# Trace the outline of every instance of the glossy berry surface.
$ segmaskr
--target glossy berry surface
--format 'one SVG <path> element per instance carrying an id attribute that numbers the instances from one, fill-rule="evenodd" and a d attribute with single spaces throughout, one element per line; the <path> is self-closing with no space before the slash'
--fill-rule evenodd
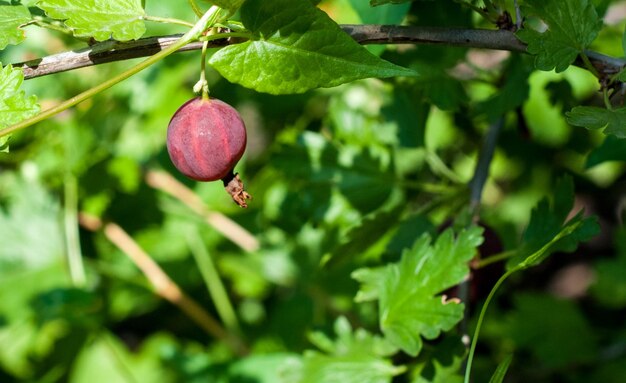
<path id="1" fill-rule="evenodd" d="M 176 112 L 169 123 L 167 134 L 167 147 L 170 158 L 177 169 L 189 178 L 200 181 L 212 181 L 222 179 L 228 175 L 243 155 L 246 145 L 246 133 L 245 126 L 238 112 L 231 106 L 217 99 L 209 99 L 195 98 L 183 104 Z"/>

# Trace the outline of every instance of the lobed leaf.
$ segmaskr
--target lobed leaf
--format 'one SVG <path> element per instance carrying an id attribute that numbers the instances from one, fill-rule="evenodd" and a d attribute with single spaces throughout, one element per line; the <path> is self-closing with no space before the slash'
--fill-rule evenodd
<path id="1" fill-rule="evenodd" d="M 604 129 L 603 133 L 608 135 L 610 134 L 620 138 L 626 138 L 626 107 L 611 110 L 599 107 L 585 106 L 578 106 L 566 113 L 566 119 L 569 124 L 595 130 Z"/>
<path id="2" fill-rule="evenodd" d="M 241 8 L 241 17 L 244 24 L 252 33 L 251 39 L 243 43 L 227 46 L 216 52 L 209 61 L 226 79 L 257 91 L 275 94 L 303 93 L 308 90 L 320 87 L 331 87 L 359 79 L 373 77 L 415 76 L 417 72 L 391 64 L 373 55 L 357 43 L 323 12 L 315 7 L 307 0 L 276 0 L 271 2 L 259 0 L 247 0 Z"/>
<path id="3" fill-rule="evenodd" d="M 390 344 L 386 339 L 372 334 L 362 329 L 353 330 L 346 318 L 341 317 L 336 320 L 334 328 L 338 338 L 334 341 L 321 332 L 314 332 L 310 338 L 313 343 L 326 353 L 310 350 L 306 351 L 296 374 L 298 378 L 289 380 L 304 383 L 335 382 L 350 383 L 389 383 L 395 375 L 402 373 L 406 369 L 402 366 L 395 366 L 386 358 L 397 352 L 397 348 Z"/>
<path id="4" fill-rule="evenodd" d="M 23 73 L 21 69 L 14 68 L 10 65 L 3 67 L 0 62 L 0 128 L 7 127 L 23 120 L 39 112 L 39 106 L 37 102 L 36 96 L 33 95 L 26 97 L 24 91 L 20 89 L 23 79 Z"/>
<path id="5" fill-rule="evenodd" d="M 121 41 L 126 41 L 140 38 L 146 31 L 143 19 L 145 13 L 140 0 L 84 0 L 80 1 L 64 0 L 43 0 L 37 3 L 49 16 L 56 19 L 65 20 L 65 24 L 74 30 L 74 35 L 82 37 L 92 37 L 100 42 L 111 38 Z"/>
<path id="6" fill-rule="evenodd" d="M 400 261 L 384 268 L 372 269 L 359 269 L 351 275 L 364 285 L 359 293 L 360 300 L 379 299 L 379 309 L 380 325 L 384 334 L 392 343 L 411 355 L 416 356 L 422 348 L 422 336 L 428 339 L 433 339 L 439 335 L 441 331 L 447 331 L 463 318 L 463 306 L 460 302 L 448 301 L 438 294 L 462 281 L 469 272 L 467 262 L 475 255 L 476 247 L 482 243 L 482 228 L 474 227 L 461 232 L 455 240 L 451 228 L 441 234 L 432 246 L 429 234 L 422 236 L 411 249 L 405 251 Z"/>
<path id="7" fill-rule="evenodd" d="M 548 71 L 554 69 L 558 72 L 564 71 L 593 41 L 597 35 L 602 24 L 592 3 L 587 0 L 564 0 L 556 1 L 534 0 L 525 0 L 524 14 L 539 16 L 549 28 L 543 33 L 525 27 L 516 34 L 520 39 L 528 44 L 528 52 L 537 55 L 535 59 L 535 65 L 537 69 Z"/>
<path id="8" fill-rule="evenodd" d="M 508 267 L 521 269 L 533 266 L 540 263 L 551 254 L 557 251 L 572 252 L 577 248 L 579 242 L 587 241 L 599 232 L 598 223 L 594 217 L 583 218 L 582 212 L 578 213 L 570 219 L 567 219 L 574 205 L 574 187 L 572 177 L 565 177 L 558 180 L 555 188 L 554 199 L 552 203 L 546 198 L 539 202 L 536 208 L 532 210 L 530 222 L 523 236 L 522 242 L 519 247 L 518 254 L 510 259 L 507 264 Z"/>
<path id="9" fill-rule="evenodd" d="M 25 37 L 24 33 L 20 26 L 25 23 L 31 20 L 31 16 L 27 7 L 20 5 L 0 5 L 0 50 L 4 49 L 7 45 L 11 44 L 16 45 L 23 41 Z"/>

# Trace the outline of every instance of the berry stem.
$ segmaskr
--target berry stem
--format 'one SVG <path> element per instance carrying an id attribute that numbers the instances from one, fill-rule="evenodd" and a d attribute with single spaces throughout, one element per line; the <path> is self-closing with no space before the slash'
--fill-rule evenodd
<path id="1" fill-rule="evenodd" d="M 200 82 L 202 85 L 202 100 L 209 100 L 209 89 L 208 82 L 206 79 L 206 60 L 208 44 L 208 41 L 204 41 L 202 49 L 201 58 L 201 67 Z"/>

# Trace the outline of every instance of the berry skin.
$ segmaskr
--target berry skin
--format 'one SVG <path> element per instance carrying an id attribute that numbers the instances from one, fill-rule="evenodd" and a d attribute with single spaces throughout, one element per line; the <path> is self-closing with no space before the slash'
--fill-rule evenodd
<path id="1" fill-rule="evenodd" d="M 246 132 L 244 123 L 236 110 L 229 105 L 217 99 L 209 99 L 195 98 L 185 103 L 176 111 L 169 124 L 167 132 L 167 149 L 173 163 L 178 170 L 189 178 L 199 181 L 213 181 L 222 179 L 229 175 L 242 156 L 246 146 Z"/>
<path id="2" fill-rule="evenodd" d="M 231 106 L 217 99 L 203 99 L 198 97 L 188 101 L 177 110 L 169 123 L 167 133 L 167 147 L 169 155 L 174 165 L 181 173 L 190 178 L 199 181 L 209 181 L 222 180 L 226 190 L 240 207 L 247 207 L 246 199 L 251 199 L 238 175 L 233 172 L 235 166 L 241 158 L 245 150 L 247 137 L 245 126 L 238 112 Z"/>

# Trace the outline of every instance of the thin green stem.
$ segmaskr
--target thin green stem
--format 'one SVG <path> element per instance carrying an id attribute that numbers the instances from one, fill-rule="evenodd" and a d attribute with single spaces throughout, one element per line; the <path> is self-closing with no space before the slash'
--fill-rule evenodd
<path id="1" fill-rule="evenodd" d="M 175 43 L 168 48 L 152 56 L 133 67 L 114 77 L 54 107 L 44 111 L 39 114 L 8 127 L 0 130 L 0 137 L 4 136 L 27 127 L 51 117 L 83 101 L 92 97 L 97 94 L 130 77 L 178 50 L 190 42 L 198 39 L 207 28 L 217 22 L 222 9 L 216 6 L 212 6 L 193 27 L 193 28 L 186 33 Z"/>
<path id="2" fill-rule="evenodd" d="M 83 287 L 86 282 L 86 275 L 84 267 L 80 245 L 78 226 L 78 189 L 76 177 L 69 171 L 67 171 L 64 182 L 64 228 L 66 243 L 66 252 L 70 275 L 73 285 L 77 287 Z"/>
<path id="3" fill-rule="evenodd" d="M 428 150 L 426 153 L 426 161 L 430 166 L 431 170 L 436 173 L 447 178 L 449 180 L 454 183 L 459 184 L 463 183 L 459 176 L 444 163 L 444 162 L 435 152 Z"/>
<path id="4" fill-rule="evenodd" d="M 226 327 L 231 331 L 240 333 L 240 327 L 234 310 L 231 302 L 210 254 L 208 252 L 196 228 L 188 235 L 188 240 L 191 252 L 194 257 L 208 290 L 214 303 L 218 313 Z"/>
<path id="5" fill-rule="evenodd" d="M 44 28 L 61 32 L 70 35 L 74 35 L 71 29 L 64 26 L 56 22 L 52 22 L 45 20 L 43 17 L 37 16 L 30 21 L 20 26 L 20 27 L 24 27 L 30 25 L 35 25 Z"/>
<path id="6" fill-rule="evenodd" d="M 490 292 L 483 305 L 479 316 L 473 336 L 468 356 L 465 372 L 464 383 L 469 383 L 470 381 L 471 372 L 472 364 L 474 356 L 478 338 L 483 321 L 488 307 L 496 292 L 502 283 L 513 273 L 519 269 L 515 268 L 507 272 L 500 277 Z"/>
<path id="7" fill-rule="evenodd" d="M 230 38 L 232 37 L 249 39 L 253 36 L 248 32 L 228 32 L 226 33 L 221 33 L 208 36 L 202 36 L 197 40 L 202 41 L 210 41 Z"/>
<path id="8" fill-rule="evenodd" d="M 174 18 L 166 18 L 155 16 L 149 16 L 147 15 L 143 17 L 144 20 L 149 21 L 157 22 L 161 23 L 172 24 L 180 25 L 192 28 L 194 24 L 186 21 Z"/>
<path id="9" fill-rule="evenodd" d="M 518 252 L 517 250 L 508 250 L 510 251 L 505 251 L 494 255 L 487 258 L 481 259 L 475 267 L 477 269 L 479 269 L 485 267 L 494 263 L 502 261 L 510 258 L 519 253 Z"/>
<path id="10" fill-rule="evenodd" d="M 188 0 L 190 6 L 196 15 L 199 16 L 199 17 L 203 15 L 203 13 L 201 9 L 199 7 L 194 0 Z"/>
<path id="11" fill-rule="evenodd" d="M 585 66 L 596 78 L 600 78 L 600 75 L 596 69 L 591 62 L 589 58 L 585 52 L 581 52 L 580 56 Z"/>

